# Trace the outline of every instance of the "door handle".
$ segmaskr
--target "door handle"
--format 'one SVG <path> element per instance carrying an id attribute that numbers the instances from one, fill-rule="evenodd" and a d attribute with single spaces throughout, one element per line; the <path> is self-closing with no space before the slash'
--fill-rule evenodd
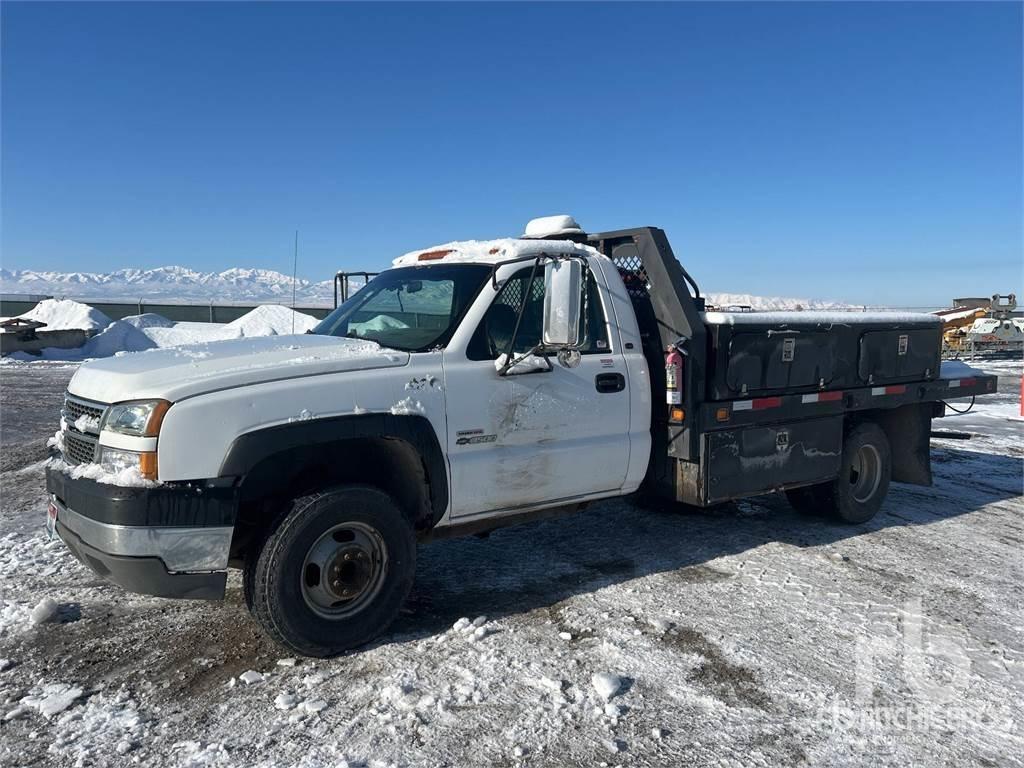
<path id="1" fill-rule="evenodd" d="M 619 373 L 602 373 L 595 376 L 595 384 L 596 388 L 599 393 L 611 393 L 623 391 L 625 388 L 625 378 L 623 374 Z"/>

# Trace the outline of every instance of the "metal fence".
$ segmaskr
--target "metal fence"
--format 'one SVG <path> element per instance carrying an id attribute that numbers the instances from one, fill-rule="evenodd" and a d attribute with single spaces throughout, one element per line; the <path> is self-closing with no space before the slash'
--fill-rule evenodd
<path id="1" fill-rule="evenodd" d="M 74 299 L 102 312 L 113 320 L 144 313 L 157 313 L 173 321 L 228 323 L 239 318 L 266 302 L 251 303 L 215 302 L 150 302 L 142 299 L 134 300 L 109 301 L 89 299 Z M 35 307 L 38 302 L 51 296 L 21 296 L 13 297 L 0 296 L 0 317 L 11 317 L 23 314 Z M 322 319 L 332 310 L 328 305 L 315 306 L 295 306 L 296 311 Z"/>

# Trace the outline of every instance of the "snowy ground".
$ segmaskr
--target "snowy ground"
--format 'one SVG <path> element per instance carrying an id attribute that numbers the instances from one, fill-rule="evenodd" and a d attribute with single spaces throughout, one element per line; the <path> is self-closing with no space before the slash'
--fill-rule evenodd
<path id="1" fill-rule="evenodd" d="M 432 544 L 422 548 L 417 583 L 403 617 L 377 645 L 331 661 L 290 660 L 257 633 L 243 606 L 237 576 L 224 603 L 178 602 L 127 595 L 99 580 L 43 535 L 43 449 L 73 367 L 35 363 L 3 365 L 0 557 L 0 765 L 314 766 L 627 765 L 1024 765 L 1024 601 L 1022 469 L 1024 423 L 1016 421 L 1021 364 L 995 363 L 1001 391 L 970 414 L 937 422 L 936 429 L 979 432 L 972 441 L 934 440 L 935 487 L 894 486 L 882 514 L 865 527 L 846 527 L 800 517 L 774 495 L 698 514 L 641 509 L 627 502 L 602 503 L 575 517 L 506 529 L 488 537 Z M 591 679 L 602 672 L 617 675 L 619 686 L 607 703 Z M 464 626 L 480 615 L 482 632 Z"/>

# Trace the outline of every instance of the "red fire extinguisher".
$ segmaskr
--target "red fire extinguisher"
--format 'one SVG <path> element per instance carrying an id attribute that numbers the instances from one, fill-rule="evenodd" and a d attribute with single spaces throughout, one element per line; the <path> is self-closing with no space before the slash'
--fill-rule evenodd
<path id="1" fill-rule="evenodd" d="M 669 346 L 666 354 L 665 363 L 666 403 L 670 405 L 682 405 L 683 385 L 684 357 L 681 351 L 675 346 Z"/>

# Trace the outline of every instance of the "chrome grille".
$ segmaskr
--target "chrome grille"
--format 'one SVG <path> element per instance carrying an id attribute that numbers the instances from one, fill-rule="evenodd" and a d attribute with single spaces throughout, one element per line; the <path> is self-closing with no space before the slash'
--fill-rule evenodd
<path id="1" fill-rule="evenodd" d="M 89 463 L 94 461 L 97 439 L 71 430 L 65 430 L 63 434 L 64 450 L 64 459 L 72 464 Z"/>
<path id="2" fill-rule="evenodd" d="M 69 425 L 74 424 L 81 416 L 86 416 L 98 422 L 102 417 L 105 410 L 105 405 L 76 398 L 66 392 L 64 406 L 62 413 L 64 419 Z"/>

